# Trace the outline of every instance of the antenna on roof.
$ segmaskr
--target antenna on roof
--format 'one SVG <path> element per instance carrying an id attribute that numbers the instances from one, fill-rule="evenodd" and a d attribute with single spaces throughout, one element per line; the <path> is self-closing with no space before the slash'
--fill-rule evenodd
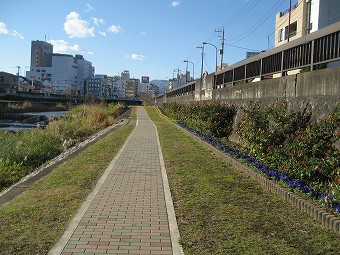
<path id="1" fill-rule="evenodd" d="M 46 41 L 46 34 L 45 36 L 45 43 Z"/>

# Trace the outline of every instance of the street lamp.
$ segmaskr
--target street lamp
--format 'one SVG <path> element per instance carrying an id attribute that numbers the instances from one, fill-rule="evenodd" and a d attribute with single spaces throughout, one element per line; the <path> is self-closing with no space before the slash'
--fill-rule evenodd
<path id="1" fill-rule="evenodd" d="M 173 72 L 173 82 L 174 80 L 174 74 L 177 70 L 177 87 L 179 87 L 179 75 L 181 71 L 180 69 L 175 69 Z"/>
<path id="2" fill-rule="evenodd" d="M 213 44 L 207 42 L 203 42 L 203 45 L 206 45 L 207 44 L 212 46 L 215 47 L 216 51 L 216 56 L 215 67 L 215 71 L 217 71 L 217 62 L 218 48 Z"/>
<path id="3" fill-rule="evenodd" d="M 186 73 L 188 69 L 188 63 L 191 63 L 193 66 L 193 72 L 192 76 L 193 74 L 193 79 L 195 79 L 194 76 L 194 63 L 190 61 L 186 60 L 182 61 L 187 63 L 186 68 Z"/>
<path id="4" fill-rule="evenodd" d="M 198 48 L 202 49 L 202 53 L 200 54 L 202 54 L 201 61 L 201 79 L 203 79 L 203 71 L 204 57 L 204 43 L 202 46 L 198 46 L 195 48 Z"/>

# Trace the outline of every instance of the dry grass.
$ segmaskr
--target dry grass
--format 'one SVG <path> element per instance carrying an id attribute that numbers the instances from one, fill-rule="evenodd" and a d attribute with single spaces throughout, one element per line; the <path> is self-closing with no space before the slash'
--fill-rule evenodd
<path id="1" fill-rule="evenodd" d="M 8 203 L 0 206 L 0 253 L 4 255 L 35 254 L 47 254 L 64 232 L 68 224 L 76 212 L 93 188 L 132 130 L 133 126 L 122 126 L 71 160 L 66 162 L 53 171 L 51 174 L 42 179 L 34 185 L 27 191 L 23 193 Z"/>

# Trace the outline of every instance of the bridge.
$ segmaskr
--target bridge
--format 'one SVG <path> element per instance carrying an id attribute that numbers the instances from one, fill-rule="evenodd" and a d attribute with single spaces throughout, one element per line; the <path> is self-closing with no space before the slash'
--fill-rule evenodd
<path id="1" fill-rule="evenodd" d="M 15 95 L 6 95 L 0 96 L 0 104 L 9 103 L 14 103 L 18 102 L 27 101 L 38 102 L 42 104 L 47 103 L 47 104 L 56 103 L 65 103 L 69 102 L 73 104 L 84 103 L 88 98 L 81 96 L 74 96 L 58 95 L 46 96 L 41 93 L 26 93 L 22 93 Z M 101 101 L 105 101 L 109 103 L 123 103 L 127 105 L 142 105 L 142 100 L 139 98 L 132 98 L 114 97 L 109 98 L 95 98 L 95 100 Z"/>

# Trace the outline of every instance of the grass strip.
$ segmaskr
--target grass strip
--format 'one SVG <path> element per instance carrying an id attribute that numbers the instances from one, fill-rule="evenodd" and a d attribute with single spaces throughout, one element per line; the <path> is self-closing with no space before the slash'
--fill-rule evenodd
<path id="1" fill-rule="evenodd" d="M 186 255 L 213 254 L 285 254 L 289 255 L 306 254 L 338 254 L 340 247 L 340 236 L 325 228 L 318 222 L 285 202 L 279 197 L 262 189 L 258 183 L 250 179 L 212 153 L 204 146 L 174 125 L 166 121 L 159 116 L 154 108 L 150 107 L 146 109 L 150 117 L 157 126 L 172 194 L 181 237 L 181 242 Z"/>
<path id="2" fill-rule="evenodd" d="M 107 136 L 88 148 L 72 159 L 64 163 L 58 167 L 50 174 L 33 185 L 28 191 L 23 193 L 8 203 L 0 207 L 0 248 L 1 254 L 47 254 L 48 252 L 60 238 L 66 229 L 70 221 L 88 195 L 93 189 L 99 179 L 104 172 L 111 161 L 118 152 L 133 129 L 133 126 L 121 126 Z"/>

